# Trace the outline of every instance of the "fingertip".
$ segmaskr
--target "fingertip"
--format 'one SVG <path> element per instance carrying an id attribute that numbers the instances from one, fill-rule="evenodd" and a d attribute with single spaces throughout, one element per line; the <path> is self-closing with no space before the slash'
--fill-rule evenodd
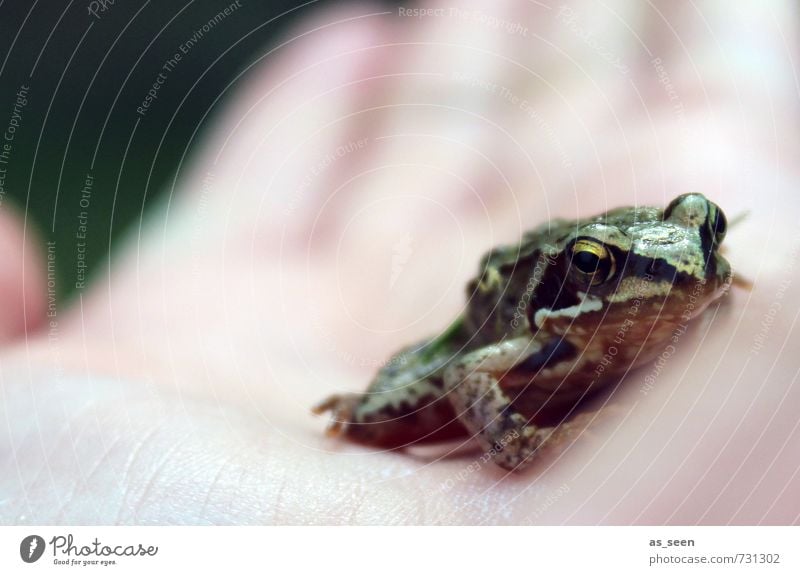
<path id="1" fill-rule="evenodd" d="M 0 210 L 0 287 L 0 342 L 9 342 L 35 330 L 42 325 L 45 315 L 47 281 L 44 263 L 45 259 L 40 239 L 34 231 L 32 225 L 6 204 Z"/>

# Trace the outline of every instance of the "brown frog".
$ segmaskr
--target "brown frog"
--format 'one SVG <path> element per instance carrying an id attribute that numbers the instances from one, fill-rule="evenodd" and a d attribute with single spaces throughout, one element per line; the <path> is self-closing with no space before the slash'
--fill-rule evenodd
<path id="1" fill-rule="evenodd" d="M 483 257 L 478 276 L 468 284 L 468 304 L 463 314 L 442 335 L 399 351 L 376 376 L 365 394 L 334 395 L 314 408 L 315 413 L 332 412 L 330 432 L 364 444 L 392 448 L 473 435 L 498 466 L 519 471 L 538 454 L 579 434 L 595 416 L 590 413 L 572 415 L 580 404 L 632 368 L 652 360 L 674 335 L 726 291 L 733 279 L 729 264 L 718 252 L 728 227 L 722 209 L 699 193 L 678 196 L 664 210 L 653 207 L 623 207 L 595 217 L 575 221 L 555 220 L 526 233 L 519 244 L 496 248 Z"/>

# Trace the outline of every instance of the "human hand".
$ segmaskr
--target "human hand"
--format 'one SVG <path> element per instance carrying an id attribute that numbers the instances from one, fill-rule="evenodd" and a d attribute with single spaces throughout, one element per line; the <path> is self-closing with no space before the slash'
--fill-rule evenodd
<path id="1" fill-rule="evenodd" d="M 253 70 L 203 149 L 182 172 L 168 203 L 136 230 L 88 292 L 58 313 L 48 336 L 43 259 L 6 267 L 11 291 L 25 295 L 29 327 L 45 327 L 22 338 L 19 316 L 4 321 L 15 340 L 1 358 L 5 426 L 0 433 L 0 454 L 7 472 L 0 479 L 0 520 L 4 523 L 720 523 L 796 523 L 799 455 L 795 409 L 797 282 L 796 188 L 797 108 L 788 44 L 797 40 L 796 23 L 773 7 L 760 14 L 726 14 L 722 3 L 661 14 L 626 7 L 615 14 L 583 4 L 545 8 L 521 2 L 492 8 L 493 22 L 477 17 L 484 4 L 464 2 L 459 10 L 415 18 L 365 5 L 319 14 Z M 752 292 L 737 290 L 699 322 L 644 395 L 642 383 L 648 368 L 630 375 L 613 398 L 626 408 L 624 417 L 525 474 L 511 475 L 480 462 L 480 453 L 459 444 L 407 453 L 378 452 L 325 438 L 308 408 L 329 393 L 362 390 L 375 370 L 398 347 L 440 331 L 463 307 L 463 288 L 483 251 L 553 217 L 576 217 L 631 203 L 661 205 L 685 191 L 702 191 L 732 215 L 748 209 L 750 216 L 727 235 L 728 255 L 734 269 L 755 282 Z M 759 54 L 762 74 L 753 82 L 752 54 Z M 738 23 L 752 22 L 743 38 Z M 6 243 L 19 245 L 19 231 Z"/>

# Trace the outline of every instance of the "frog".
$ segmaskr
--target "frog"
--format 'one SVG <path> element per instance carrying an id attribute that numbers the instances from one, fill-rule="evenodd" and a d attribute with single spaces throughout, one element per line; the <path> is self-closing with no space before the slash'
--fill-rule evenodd
<path id="1" fill-rule="evenodd" d="M 328 434 L 380 449 L 402 449 L 413 445 L 474 438 L 495 465 L 510 472 L 526 469 L 544 453 L 559 451 L 592 428 L 602 412 L 584 407 L 634 369 L 653 361 L 677 334 L 728 291 L 734 274 L 721 249 L 729 224 L 720 207 L 700 193 L 684 193 L 662 207 L 639 206 L 616 208 L 596 216 L 574 220 L 553 219 L 523 234 L 519 243 L 496 247 L 482 257 L 477 275 L 467 283 L 467 301 L 458 317 L 441 334 L 398 350 L 378 371 L 365 393 L 334 394 L 312 408 L 315 414 L 331 413 Z"/>

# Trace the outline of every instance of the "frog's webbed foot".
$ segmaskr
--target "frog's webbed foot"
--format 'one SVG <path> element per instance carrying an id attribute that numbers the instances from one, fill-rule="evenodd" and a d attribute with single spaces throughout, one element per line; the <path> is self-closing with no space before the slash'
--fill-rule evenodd
<path id="1" fill-rule="evenodd" d="M 331 412 L 331 418 L 326 429 L 327 436 L 339 436 L 345 433 L 349 425 L 353 422 L 354 411 L 362 399 L 362 395 L 351 393 L 353 394 L 338 394 L 332 395 L 312 408 L 312 412 L 317 415 L 320 415 L 327 412 Z"/>

